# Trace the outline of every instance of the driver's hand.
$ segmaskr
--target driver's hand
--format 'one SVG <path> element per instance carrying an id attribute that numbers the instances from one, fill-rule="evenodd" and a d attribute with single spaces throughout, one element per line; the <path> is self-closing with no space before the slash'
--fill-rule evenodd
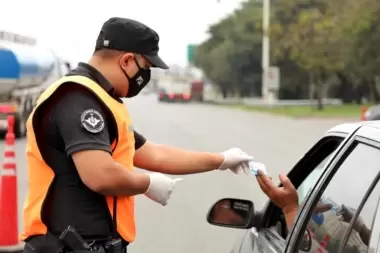
<path id="1" fill-rule="evenodd" d="M 223 170 L 230 169 L 233 173 L 238 174 L 242 172 L 246 174 L 250 174 L 249 162 L 254 160 L 255 159 L 251 156 L 247 155 L 245 152 L 238 148 L 233 148 L 228 150 L 221 153 L 223 155 L 224 159 L 223 163 L 220 165 L 219 170 Z"/>
<path id="2" fill-rule="evenodd" d="M 332 209 L 332 204 L 326 203 L 328 204 L 319 202 L 315 208 L 313 212 L 315 214 L 323 213 L 328 211 Z"/>
<path id="3" fill-rule="evenodd" d="M 282 209 L 284 213 L 298 211 L 298 195 L 296 190 L 294 186 L 286 175 L 282 174 L 279 175 L 279 178 L 282 185 L 281 188 L 275 185 L 270 177 L 265 175 L 262 171 L 258 170 L 258 176 L 256 177 L 260 187 L 265 194 L 269 197 L 272 202 Z"/>

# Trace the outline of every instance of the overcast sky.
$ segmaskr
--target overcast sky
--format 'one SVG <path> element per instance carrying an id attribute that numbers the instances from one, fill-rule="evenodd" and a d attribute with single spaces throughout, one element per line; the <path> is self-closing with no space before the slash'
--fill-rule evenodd
<path id="1" fill-rule="evenodd" d="M 110 0 L 103 1 L 97 0 L 7 0 L 1 2 L 0 30 L 5 30 L 36 37 L 41 44 L 48 45 L 64 57 L 74 63 L 87 60 L 92 53 L 99 30 L 104 21 L 113 16 L 125 17 L 139 20 L 157 31 L 160 36 L 160 50 L 162 58 L 170 64 L 186 65 L 186 52 L 187 44 L 201 42 L 207 38 L 206 32 L 209 25 L 216 22 L 230 13 L 239 6 L 242 0 L 222 0 L 218 5 L 217 0 Z"/>

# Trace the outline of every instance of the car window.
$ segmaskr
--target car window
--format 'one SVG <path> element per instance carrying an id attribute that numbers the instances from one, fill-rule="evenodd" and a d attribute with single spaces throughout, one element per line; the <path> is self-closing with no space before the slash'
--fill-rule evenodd
<path id="1" fill-rule="evenodd" d="M 371 232 L 371 236 L 368 247 L 368 252 L 376 252 L 380 245 L 380 210 L 379 205 L 378 205 L 375 216 L 376 216 L 375 219 L 374 223 L 372 225 Z"/>
<path id="2" fill-rule="evenodd" d="M 380 166 L 380 150 L 374 147 L 360 143 L 354 148 L 339 167 L 337 171 L 327 186 L 313 211 L 307 226 L 313 237 L 312 248 L 311 252 L 338 252 L 340 243 L 348 229 L 349 224 L 348 213 L 351 213 L 358 208 L 369 187 L 379 172 Z M 376 212 L 377 202 L 380 196 L 380 187 L 376 187 L 360 213 L 361 221 L 367 228 L 371 228 L 373 220 L 374 214 Z M 352 236 L 347 244 L 351 251 L 349 252 L 367 252 L 367 248 L 366 244 L 357 232 L 353 231 Z"/>
<path id="3" fill-rule="evenodd" d="M 374 217 L 379 200 L 380 192 L 380 185 L 378 182 L 367 200 L 359 214 L 358 218 L 353 221 L 354 226 L 350 232 L 348 241 L 344 247 L 342 252 L 353 253 L 363 253 L 367 252 L 371 236 L 372 224 L 373 221 L 371 217 Z M 342 215 L 341 219 L 346 222 L 351 222 L 354 214 L 356 210 L 346 206 L 344 206 L 342 210 Z"/>
<path id="4" fill-rule="evenodd" d="M 304 200 L 306 196 L 313 187 L 325 169 L 327 161 L 329 160 L 333 153 L 330 153 L 327 157 L 320 162 L 311 172 L 307 177 L 301 184 L 297 189 L 297 191 L 299 199 L 299 204 L 301 205 Z"/>

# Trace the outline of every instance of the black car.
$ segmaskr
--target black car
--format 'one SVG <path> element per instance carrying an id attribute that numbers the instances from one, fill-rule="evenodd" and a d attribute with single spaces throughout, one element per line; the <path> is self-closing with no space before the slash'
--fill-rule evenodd
<path id="1" fill-rule="evenodd" d="M 209 211 L 207 219 L 210 224 L 233 228 L 248 229 L 244 236 L 230 252 L 234 253 L 323 252 L 335 253 L 342 252 L 347 253 L 358 252 L 380 252 L 380 210 L 379 206 L 380 194 L 380 121 L 364 121 L 359 123 L 351 123 L 339 125 L 329 130 L 302 158 L 288 174 L 297 190 L 299 196 L 300 210 L 292 228 L 288 231 L 282 211 L 270 201 L 262 211 L 254 210 L 254 205 L 250 200 L 230 199 L 221 199 Z M 320 211 L 317 207 L 322 203 L 326 203 L 330 206 L 328 210 Z"/>

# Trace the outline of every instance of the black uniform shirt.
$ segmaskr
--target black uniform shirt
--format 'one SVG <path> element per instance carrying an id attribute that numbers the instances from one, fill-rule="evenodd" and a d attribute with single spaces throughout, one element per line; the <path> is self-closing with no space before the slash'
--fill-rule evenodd
<path id="1" fill-rule="evenodd" d="M 88 89 L 74 83 L 65 83 L 59 87 L 49 100 L 41 105 L 35 115 L 33 122 L 38 146 L 43 158 L 54 171 L 55 177 L 43 206 L 42 215 L 43 222 L 47 225 L 50 232 L 59 235 L 68 225 L 72 225 L 82 236 L 90 238 L 102 238 L 111 235 L 112 229 L 112 222 L 104 196 L 92 191 L 84 185 L 79 176 L 71 157 L 73 153 L 84 150 L 102 150 L 112 153 L 110 146 L 117 136 L 116 122 L 107 107 Z M 68 75 L 80 75 L 88 77 L 96 82 L 112 96 L 121 103 L 120 99 L 114 96 L 114 91 L 111 85 L 102 74 L 88 64 L 80 63 L 77 68 L 71 71 Z M 81 117 L 85 111 L 90 109 L 94 110 L 100 114 L 105 124 L 103 129 L 97 133 L 92 133 L 86 129 L 81 121 Z M 135 148 L 137 149 L 144 145 L 146 139 L 135 131 Z"/>

